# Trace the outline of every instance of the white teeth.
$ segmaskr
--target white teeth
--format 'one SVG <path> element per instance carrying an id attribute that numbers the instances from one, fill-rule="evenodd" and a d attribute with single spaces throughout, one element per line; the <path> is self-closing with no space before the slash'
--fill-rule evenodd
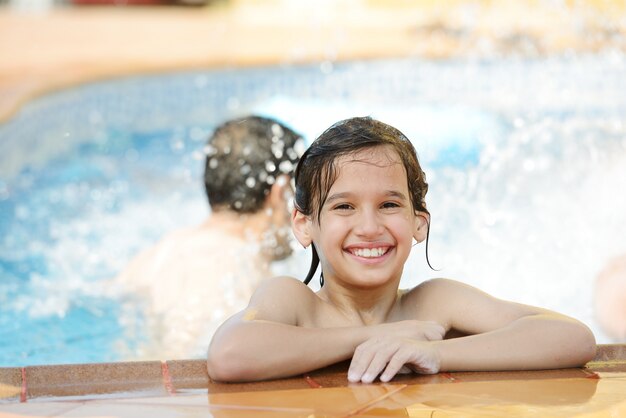
<path id="1" fill-rule="evenodd" d="M 365 248 L 361 249 L 356 249 L 352 251 L 353 254 L 360 257 L 369 258 L 379 257 L 386 253 L 386 249 L 384 248 Z"/>

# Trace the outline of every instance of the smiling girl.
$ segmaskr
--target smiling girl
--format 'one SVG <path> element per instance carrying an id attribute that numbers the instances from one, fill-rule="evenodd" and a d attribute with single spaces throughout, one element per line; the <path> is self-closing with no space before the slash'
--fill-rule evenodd
<path id="1" fill-rule="evenodd" d="M 428 240 L 429 218 L 424 199 L 428 188 L 413 145 L 399 130 L 368 117 L 344 120 L 332 126 L 318 137 L 301 158 L 295 173 L 296 187 L 292 226 L 296 239 L 305 247 L 311 246 L 313 255 L 311 268 L 304 283 L 293 278 L 279 277 L 265 281 L 255 293 L 246 309 L 227 320 L 214 335 L 208 354 L 208 370 L 211 378 L 220 381 L 250 381 L 284 377 L 303 373 L 351 358 L 348 379 L 353 382 L 389 381 L 398 373 L 436 373 L 442 371 L 486 371 L 560 368 L 582 366 L 594 357 L 595 338 L 586 326 L 574 319 L 548 310 L 497 299 L 473 287 L 448 279 L 429 280 L 410 290 L 398 290 L 404 265 L 414 244 Z M 316 293 L 306 287 L 319 266 L 322 288 Z"/>

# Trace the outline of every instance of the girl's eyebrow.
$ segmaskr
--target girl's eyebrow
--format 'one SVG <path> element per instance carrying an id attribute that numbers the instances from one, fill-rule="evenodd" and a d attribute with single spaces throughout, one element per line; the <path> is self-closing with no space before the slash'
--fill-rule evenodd
<path id="1" fill-rule="evenodd" d="M 331 195 L 326 199 L 326 203 L 330 203 L 337 200 L 341 200 L 349 197 L 353 194 L 349 192 L 342 192 L 340 193 L 336 193 Z"/>
<path id="2" fill-rule="evenodd" d="M 326 204 L 332 203 L 333 201 L 345 199 L 355 195 L 351 192 L 339 192 L 341 193 L 336 193 L 329 196 L 326 200 Z M 407 200 L 406 196 L 401 192 L 393 190 L 389 190 L 385 192 L 385 196 L 392 197 L 405 201 Z"/>
<path id="3" fill-rule="evenodd" d="M 406 196 L 402 193 L 398 191 L 393 190 L 389 190 L 387 193 L 387 195 L 391 197 L 395 197 L 401 200 L 407 200 Z"/>

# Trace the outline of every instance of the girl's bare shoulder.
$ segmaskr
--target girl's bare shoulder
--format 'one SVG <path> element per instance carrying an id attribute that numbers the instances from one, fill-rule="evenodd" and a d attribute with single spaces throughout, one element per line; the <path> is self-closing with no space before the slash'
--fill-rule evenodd
<path id="1" fill-rule="evenodd" d="M 257 293 L 265 294 L 266 293 L 281 297 L 288 296 L 295 294 L 306 296 L 306 297 L 316 295 L 310 288 L 301 281 L 295 278 L 287 276 L 277 276 L 275 277 L 269 278 L 262 281 L 258 288 Z"/>
<path id="2" fill-rule="evenodd" d="M 250 301 L 249 308 L 267 317 L 261 319 L 276 320 L 296 324 L 300 322 L 300 318 L 307 315 L 307 312 L 313 310 L 318 298 L 313 291 L 302 282 L 294 278 L 285 276 L 280 276 L 263 280 L 253 295 Z"/>
<path id="3" fill-rule="evenodd" d="M 405 310 L 411 315 L 421 319 L 440 320 L 447 316 L 446 311 L 450 308 L 451 302 L 457 300 L 459 294 L 467 285 L 455 280 L 442 278 L 436 278 L 425 281 L 414 287 L 405 291 L 402 297 L 402 303 Z"/>
<path id="4" fill-rule="evenodd" d="M 423 282 L 416 286 L 405 291 L 405 298 L 414 300 L 418 300 L 445 297 L 450 294 L 450 292 L 454 293 L 468 286 L 459 281 L 444 278 L 434 278 Z"/>

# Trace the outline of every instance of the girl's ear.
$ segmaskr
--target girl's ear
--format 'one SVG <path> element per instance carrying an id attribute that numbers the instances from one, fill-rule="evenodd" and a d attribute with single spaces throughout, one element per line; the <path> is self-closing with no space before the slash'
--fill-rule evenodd
<path id="1" fill-rule="evenodd" d="M 427 236 L 428 229 L 430 224 L 430 215 L 426 212 L 416 211 L 414 221 L 414 227 L 413 236 L 417 243 L 419 243 L 425 240 Z"/>
<path id="2" fill-rule="evenodd" d="M 292 229 L 297 240 L 305 249 L 312 243 L 311 230 L 311 220 L 309 216 L 305 215 L 301 212 L 295 208 L 292 211 L 292 215 L 291 219 L 292 223 Z"/>

